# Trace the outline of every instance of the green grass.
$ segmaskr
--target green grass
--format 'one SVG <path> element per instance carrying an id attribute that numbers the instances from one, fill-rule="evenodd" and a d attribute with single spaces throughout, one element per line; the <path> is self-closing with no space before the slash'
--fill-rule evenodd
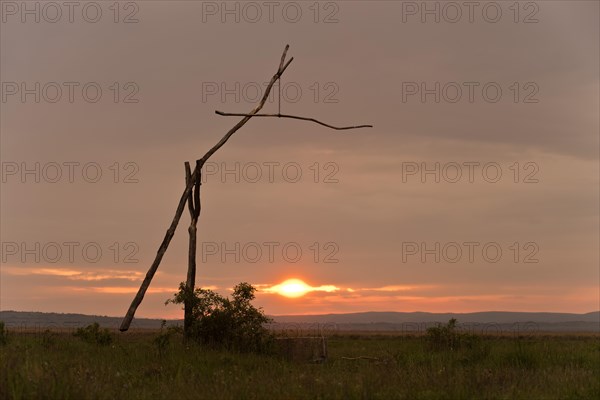
<path id="1" fill-rule="evenodd" d="M 46 333 L 28 334 L 11 332 L 5 345 L 0 346 L 1 358 L 0 399 L 160 399 L 164 398 L 257 399 L 267 398 L 288 399 L 464 399 L 600 399 L 600 344 L 598 336 L 481 337 L 457 349 L 434 350 L 423 336 L 398 336 L 336 335 L 329 338 L 329 360 L 322 364 L 296 363 L 268 355 L 240 354 L 212 350 L 174 338 L 159 350 L 156 339 L 158 333 L 138 333 L 116 334 L 112 343 L 105 345 L 89 343 L 66 333 Z M 376 359 L 346 360 L 363 356 Z"/>

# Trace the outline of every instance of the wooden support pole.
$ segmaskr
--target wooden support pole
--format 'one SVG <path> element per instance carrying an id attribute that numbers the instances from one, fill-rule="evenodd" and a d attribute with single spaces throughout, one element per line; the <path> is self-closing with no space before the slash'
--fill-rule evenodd
<path id="1" fill-rule="evenodd" d="M 190 225 L 188 229 L 189 237 L 189 244 L 188 267 L 186 285 L 186 295 L 184 303 L 184 333 L 186 337 L 190 336 L 193 323 L 193 307 L 194 305 L 193 298 L 195 286 L 196 268 L 197 227 L 197 223 L 200 211 L 200 174 L 196 174 L 196 179 L 193 183 L 194 190 L 189 194 L 187 202 L 190 215 Z M 186 182 L 186 188 L 191 182 L 192 176 L 189 162 L 185 162 Z"/>

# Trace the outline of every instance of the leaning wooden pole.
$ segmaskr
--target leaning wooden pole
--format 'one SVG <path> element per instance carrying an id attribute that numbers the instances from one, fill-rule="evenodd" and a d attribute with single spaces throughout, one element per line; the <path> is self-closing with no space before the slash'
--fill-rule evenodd
<path id="1" fill-rule="evenodd" d="M 286 62 L 286 58 L 289 47 L 287 44 L 281 57 L 279 66 L 277 71 L 271 79 L 258 105 L 250 112 L 246 114 L 236 114 L 244 117 L 222 137 L 220 141 L 209 150 L 201 159 L 197 160 L 195 170 L 190 174 L 190 179 L 186 179 L 186 187 L 182 194 L 173 219 L 157 252 L 157 254 L 129 308 L 124 318 L 120 327 L 120 331 L 127 331 L 129 328 L 138 307 L 141 303 L 148 288 L 172 239 L 186 203 L 188 202 L 194 186 L 199 192 L 199 185 L 195 185 L 200 176 L 202 167 L 210 157 L 226 143 L 232 135 L 248 122 L 253 116 L 273 116 L 259 114 L 266 102 L 275 83 L 277 82 L 293 60 L 293 57 Z M 299 117 L 290 115 L 278 114 L 277 116 L 283 118 L 290 118 L 311 121 L 330 128 L 340 130 L 361 128 L 364 127 L 373 127 L 370 125 L 362 125 L 347 127 L 335 127 L 312 118 Z M 230 114 L 218 112 L 220 115 L 229 116 Z M 198 212 L 199 210 L 199 200 L 198 202 Z"/>

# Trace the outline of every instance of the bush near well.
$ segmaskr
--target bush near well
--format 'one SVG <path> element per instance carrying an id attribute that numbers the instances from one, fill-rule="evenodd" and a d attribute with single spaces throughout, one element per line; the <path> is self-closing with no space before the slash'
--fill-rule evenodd
<path id="1" fill-rule="evenodd" d="M 263 325 L 271 321 L 264 313 L 263 309 L 254 307 L 251 302 L 255 297 L 256 288 L 248 283 L 243 282 L 235 286 L 231 299 L 208 289 L 197 289 L 191 294 L 186 288 L 186 284 L 182 282 L 179 289 L 172 299 L 167 300 L 165 304 L 184 304 L 189 300 L 192 306 L 192 323 L 190 331 L 190 337 L 203 344 L 238 351 L 252 351 L 261 352 L 266 351 L 270 348 L 272 341 L 272 336 Z"/>

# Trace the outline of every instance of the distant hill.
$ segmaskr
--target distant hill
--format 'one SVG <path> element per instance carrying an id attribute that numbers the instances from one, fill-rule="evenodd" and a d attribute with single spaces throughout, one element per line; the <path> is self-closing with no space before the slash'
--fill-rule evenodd
<path id="1" fill-rule="evenodd" d="M 363 330 L 368 331 L 421 331 L 438 323 L 444 323 L 455 317 L 463 329 L 475 331 L 520 332 L 600 332 L 600 311 L 582 314 L 529 312 L 511 312 L 491 311 L 489 312 L 463 313 L 390 312 L 368 312 L 339 314 L 274 316 L 273 328 L 281 329 L 314 330 L 324 329 L 331 331 Z M 31 312 L 0 311 L 0 320 L 5 322 L 7 327 L 13 329 L 71 329 L 97 322 L 104 327 L 118 329 L 123 317 L 116 317 L 75 314 Z M 159 329 L 162 319 L 134 318 L 131 329 Z M 182 320 L 168 320 L 168 325 L 182 324 Z"/>
<path id="2" fill-rule="evenodd" d="M 121 322 L 122 318 L 118 317 L 63 313 L 22 312 L 16 311 L 0 311 L 0 320 L 5 322 L 7 327 L 16 328 L 55 328 L 57 329 L 82 327 L 97 322 L 104 327 L 117 329 Z M 132 328 L 145 329 L 155 329 L 160 328 L 162 319 L 135 318 L 131 326 Z M 179 321 L 169 321 L 174 324 Z"/>
<path id="3" fill-rule="evenodd" d="M 455 317 L 461 328 L 475 332 L 574 332 L 600 332 L 600 311 L 581 314 L 561 313 L 489 311 L 491 312 L 461 313 L 391 312 L 369 312 L 342 314 L 310 315 L 294 316 L 278 316 L 274 319 L 281 324 L 335 324 L 336 330 L 394 331 L 423 331 L 428 327 L 441 323 L 445 323 Z"/>
<path id="4" fill-rule="evenodd" d="M 491 311 L 489 312 L 463 313 L 391 312 L 368 312 L 341 314 L 307 315 L 295 316 L 277 316 L 277 320 L 281 322 L 324 322 L 347 323 L 400 323 L 445 322 L 452 318 L 456 318 L 459 322 L 472 323 L 507 323 L 526 322 L 549 323 L 588 322 L 600 323 L 600 311 L 583 314 L 533 312 L 513 312 Z"/>

